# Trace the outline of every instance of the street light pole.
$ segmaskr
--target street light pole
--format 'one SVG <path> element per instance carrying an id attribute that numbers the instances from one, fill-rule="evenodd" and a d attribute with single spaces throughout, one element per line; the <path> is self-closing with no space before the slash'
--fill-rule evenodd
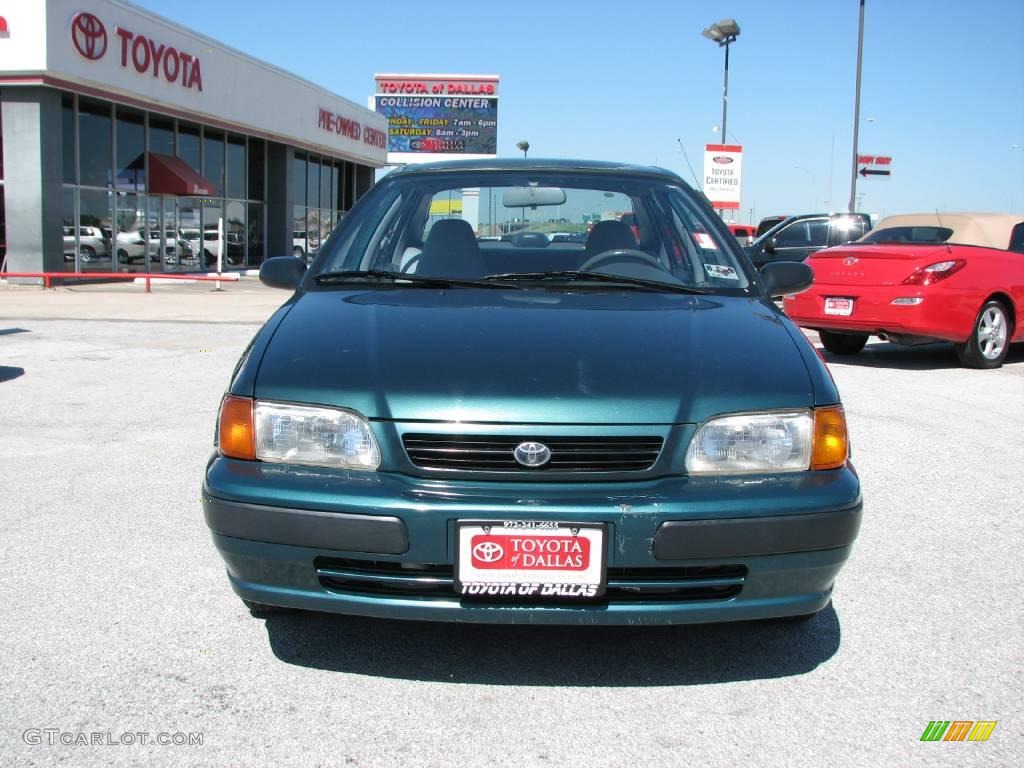
<path id="1" fill-rule="evenodd" d="M 527 154 L 530 147 L 529 142 L 525 139 L 518 142 L 516 146 L 523 152 L 525 159 L 528 155 Z M 522 214 L 522 221 L 525 228 L 525 215 L 525 207 L 523 207 L 521 212 Z"/>
<path id="2" fill-rule="evenodd" d="M 724 45 L 725 51 L 723 89 L 722 126 L 722 137 L 723 143 L 727 143 L 727 117 L 728 95 L 729 59 L 729 48 L 730 40 L 727 38 Z"/>
<path id="3" fill-rule="evenodd" d="M 729 45 L 735 41 L 740 33 L 740 27 L 734 19 L 724 19 L 703 30 L 702 35 L 725 49 L 723 85 L 723 95 L 721 135 L 722 144 L 728 144 L 727 123 L 728 93 L 729 58 Z M 724 210 L 719 213 L 724 214 Z"/>
<path id="4" fill-rule="evenodd" d="M 857 58 L 854 123 L 853 130 L 853 145 L 851 179 L 851 189 L 848 210 L 851 213 L 855 211 L 858 168 L 859 147 L 858 143 L 859 137 L 859 122 L 861 87 L 864 16 L 865 0 L 860 0 L 858 43 Z"/>

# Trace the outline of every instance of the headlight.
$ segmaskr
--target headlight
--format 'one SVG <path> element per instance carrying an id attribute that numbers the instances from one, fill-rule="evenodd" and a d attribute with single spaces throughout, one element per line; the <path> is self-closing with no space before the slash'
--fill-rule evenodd
<path id="1" fill-rule="evenodd" d="M 254 411 L 256 459 L 269 462 L 281 462 L 353 469 L 376 470 L 380 464 L 380 450 L 366 420 L 357 414 L 339 409 L 290 405 L 256 401 Z"/>
<path id="2" fill-rule="evenodd" d="M 692 439 L 686 455 L 686 471 L 692 474 L 754 472 L 782 472 L 808 470 L 810 464 L 813 418 L 810 411 L 740 414 L 717 418 L 705 423 Z"/>
<path id="3" fill-rule="evenodd" d="M 691 440 L 685 459 L 686 471 L 691 474 L 763 473 L 834 469 L 844 466 L 849 456 L 849 443 L 844 411 L 839 405 L 823 408 L 770 413 L 737 414 L 713 419 L 703 425 Z"/>

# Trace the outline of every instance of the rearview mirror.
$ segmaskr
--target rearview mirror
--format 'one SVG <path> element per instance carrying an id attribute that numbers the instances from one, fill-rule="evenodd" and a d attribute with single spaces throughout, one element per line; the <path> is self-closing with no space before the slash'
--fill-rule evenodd
<path id="1" fill-rule="evenodd" d="M 774 298 L 782 295 L 799 293 L 810 287 L 813 282 L 813 272 L 809 266 L 802 262 L 778 261 L 765 264 L 759 271 L 763 288 L 767 294 Z"/>
<path id="2" fill-rule="evenodd" d="M 307 266 L 304 260 L 295 256 L 281 256 L 265 260 L 260 267 L 259 278 L 264 284 L 270 287 L 295 290 L 302 280 L 307 270 Z"/>
<path id="3" fill-rule="evenodd" d="M 561 205 L 565 203 L 566 199 L 565 191 L 560 188 L 523 187 L 505 190 L 502 197 L 503 205 L 508 208 L 516 208 Z"/>

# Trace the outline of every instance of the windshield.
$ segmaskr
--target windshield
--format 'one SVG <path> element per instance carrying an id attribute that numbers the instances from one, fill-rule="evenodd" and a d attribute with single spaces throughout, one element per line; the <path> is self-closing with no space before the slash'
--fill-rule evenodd
<path id="1" fill-rule="evenodd" d="M 949 240 L 953 233 L 953 229 L 937 226 L 902 226 L 874 230 L 859 241 L 866 243 L 874 242 L 881 243 L 897 243 L 902 242 L 920 244 L 936 244 L 943 243 Z"/>
<path id="2" fill-rule="evenodd" d="M 463 281 L 510 280 L 519 285 L 533 281 L 550 291 L 583 284 L 602 291 L 619 285 L 605 276 L 622 277 L 621 286 L 691 290 L 710 293 L 744 293 L 749 285 L 747 268 L 741 264 L 738 245 L 720 220 L 687 189 L 661 178 L 608 173 L 515 170 L 400 174 L 381 180 L 335 231 L 312 269 L 320 284 L 336 284 L 325 275 L 346 279 L 371 270 L 378 279 L 386 273 Z"/>

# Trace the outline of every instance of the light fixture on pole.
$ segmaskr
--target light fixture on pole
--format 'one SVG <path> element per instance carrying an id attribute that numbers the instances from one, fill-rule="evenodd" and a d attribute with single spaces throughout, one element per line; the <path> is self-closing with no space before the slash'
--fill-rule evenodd
<path id="1" fill-rule="evenodd" d="M 740 33 L 740 27 L 734 19 L 724 19 L 703 30 L 702 35 L 725 48 L 725 59 L 724 68 L 723 93 L 722 141 L 726 143 L 727 131 L 728 82 L 729 64 L 729 45 L 735 41 Z"/>
<path id="2" fill-rule="evenodd" d="M 517 148 L 523 152 L 525 159 L 531 144 L 526 140 L 522 140 L 517 143 Z M 522 207 L 522 219 L 524 226 L 526 220 L 525 207 Z"/>

